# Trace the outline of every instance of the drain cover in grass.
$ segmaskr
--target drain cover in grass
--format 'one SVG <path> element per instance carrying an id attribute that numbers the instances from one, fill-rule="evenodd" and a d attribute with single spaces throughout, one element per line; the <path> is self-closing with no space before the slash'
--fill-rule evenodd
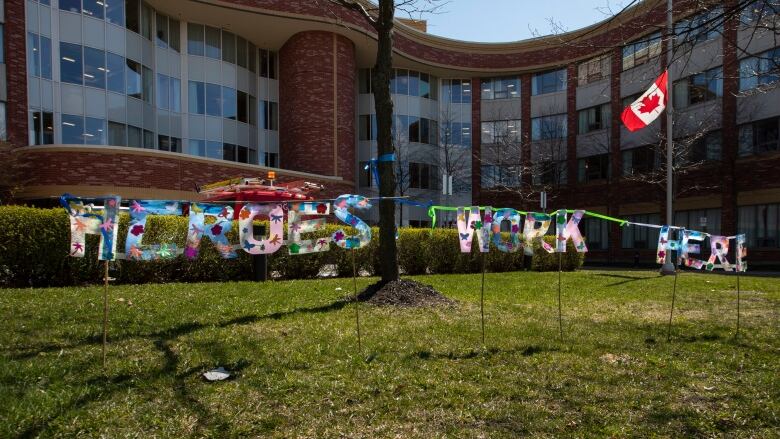
<path id="1" fill-rule="evenodd" d="M 224 367 L 218 367 L 220 368 L 213 369 L 203 374 L 204 378 L 209 381 L 221 381 L 226 379 L 230 377 L 230 373 L 225 370 Z"/>

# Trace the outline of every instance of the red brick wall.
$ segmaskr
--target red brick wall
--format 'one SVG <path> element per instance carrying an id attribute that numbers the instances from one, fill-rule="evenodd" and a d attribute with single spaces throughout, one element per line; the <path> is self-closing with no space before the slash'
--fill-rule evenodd
<path id="1" fill-rule="evenodd" d="M 287 41 L 279 53 L 280 71 L 280 165 L 284 168 L 326 175 L 337 175 L 353 182 L 355 174 L 355 79 L 356 69 L 353 43 L 345 37 L 328 32 L 311 31 L 296 34 Z"/>
<path id="2" fill-rule="evenodd" d="M 4 49 L 7 83 L 7 97 L 6 112 L 8 135 L 8 142 L 16 146 L 23 146 L 28 144 L 27 111 L 27 84 L 26 59 L 25 0 L 7 0 L 5 4 Z"/>
<path id="3" fill-rule="evenodd" d="M 265 169 L 254 169 L 249 166 L 243 167 L 232 165 L 206 162 L 183 155 L 150 151 L 148 155 L 129 152 L 118 152 L 114 149 L 102 151 L 98 147 L 94 152 L 84 151 L 76 151 L 67 147 L 52 147 L 62 149 L 62 151 L 48 149 L 44 151 L 27 150 L 16 153 L 31 172 L 31 179 L 27 184 L 33 186 L 111 186 L 188 191 L 195 191 L 196 186 L 235 177 L 264 177 Z M 353 192 L 352 185 L 331 182 L 286 174 L 282 171 L 277 171 L 277 182 L 282 183 L 297 180 L 303 180 L 322 183 L 326 189 L 324 196 L 333 196 Z"/>

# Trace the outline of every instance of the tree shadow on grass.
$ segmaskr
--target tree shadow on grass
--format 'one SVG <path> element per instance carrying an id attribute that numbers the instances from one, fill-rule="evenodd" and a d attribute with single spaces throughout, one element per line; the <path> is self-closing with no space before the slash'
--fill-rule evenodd
<path id="1" fill-rule="evenodd" d="M 35 421 L 20 433 L 18 437 L 35 437 L 41 434 L 55 419 L 95 402 L 108 399 L 117 392 L 135 387 L 137 383 L 152 382 L 164 377 L 173 376 L 174 381 L 172 389 L 178 403 L 195 415 L 199 435 L 215 435 L 219 437 L 227 435 L 230 425 L 218 413 L 214 413 L 193 395 L 187 380 L 191 377 L 208 369 L 212 365 L 200 364 L 177 373 L 180 358 L 172 347 L 172 343 L 178 338 L 204 328 L 222 328 L 238 325 L 243 325 L 270 319 L 279 319 L 290 315 L 323 313 L 342 309 L 348 302 L 342 299 L 328 304 L 312 308 L 303 308 L 262 315 L 245 315 L 214 324 L 189 322 L 146 335 L 128 334 L 112 339 L 116 341 L 135 338 L 154 339 L 153 344 L 163 357 L 163 364 L 159 368 L 147 373 L 138 375 L 120 374 L 113 376 L 97 376 L 84 380 L 82 384 L 87 390 L 55 413 L 42 419 Z M 72 344 L 64 345 L 46 345 L 29 352 L 9 357 L 13 360 L 26 360 L 40 353 L 93 345 L 102 343 L 102 336 L 95 335 Z M 224 365 L 235 375 L 250 364 L 249 360 L 242 359 L 234 363 Z"/>
<path id="2" fill-rule="evenodd" d="M 633 276 L 613 274 L 603 273 L 599 273 L 595 276 L 616 278 L 621 279 L 625 279 L 625 280 L 606 285 L 608 287 L 619 286 L 628 283 L 642 280 L 646 280 L 655 279 L 655 277 L 647 277 Z"/>
<path id="3" fill-rule="evenodd" d="M 462 352 L 457 352 L 451 351 L 447 352 L 435 353 L 429 350 L 420 350 L 409 355 L 408 358 L 415 358 L 425 360 L 437 360 L 441 359 L 456 360 L 472 359 L 480 357 L 487 358 L 503 354 L 519 354 L 523 356 L 530 356 L 544 352 L 555 352 L 561 349 L 549 346 L 529 345 L 530 346 L 520 346 L 515 348 L 509 349 L 490 348 L 481 350 L 477 349 L 472 349 Z"/>
<path id="4" fill-rule="evenodd" d="M 350 302 L 346 300 L 341 299 L 334 302 L 313 308 L 301 308 L 261 315 L 254 314 L 241 316 L 217 323 L 189 322 L 147 334 L 137 334 L 129 333 L 109 337 L 109 344 L 136 338 L 145 339 L 153 339 L 163 337 L 173 338 L 205 328 L 223 328 L 238 325 L 244 325 L 266 320 L 277 320 L 285 317 L 304 314 L 316 314 L 340 310 Z M 46 353 L 92 345 L 102 345 L 102 333 L 97 333 L 74 342 L 58 344 L 54 343 L 44 344 L 39 346 L 27 348 L 8 356 L 12 360 L 27 360 L 42 353 Z"/>

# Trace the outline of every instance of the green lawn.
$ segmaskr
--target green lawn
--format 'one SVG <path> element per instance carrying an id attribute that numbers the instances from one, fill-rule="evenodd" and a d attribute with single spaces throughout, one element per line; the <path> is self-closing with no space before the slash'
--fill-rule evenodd
<path id="1" fill-rule="evenodd" d="M 352 279 L 255 283 L 186 284 L 121 286 L 111 287 L 110 343 L 106 370 L 101 367 L 102 288 L 98 287 L 0 291 L 0 436 L 176 437 L 193 436 L 357 437 L 678 436 L 777 437 L 780 433 L 780 329 L 778 321 L 779 278 L 742 277 L 742 332 L 735 342 L 736 309 L 735 276 L 683 273 L 679 278 L 672 342 L 665 341 L 672 281 L 645 270 L 563 273 L 564 341 L 559 340 L 557 313 L 557 273 L 507 273 L 486 275 L 486 344 L 481 343 L 479 312 L 480 274 L 416 277 L 461 302 L 455 309 L 386 309 L 360 304 L 363 352 L 358 352 L 355 331 L 355 305 L 341 301 L 352 289 Z M 235 380 L 206 383 L 200 373 L 220 364 L 236 373 Z M 359 279 L 359 288 L 374 280 Z"/>

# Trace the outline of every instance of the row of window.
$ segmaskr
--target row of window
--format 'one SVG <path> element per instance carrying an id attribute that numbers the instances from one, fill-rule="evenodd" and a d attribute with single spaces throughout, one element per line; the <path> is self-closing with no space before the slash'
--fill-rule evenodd
<path id="1" fill-rule="evenodd" d="M 780 151 L 780 118 L 777 117 L 744 124 L 739 126 L 738 152 L 740 157 L 752 155 L 758 155 L 770 152 L 775 152 Z"/>
<path id="2" fill-rule="evenodd" d="M 174 152 L 182 152 L 182 142 L 181 138 L 161 134 L 156 137 L 152 131 L 131 125 L 104 119 L 63 114 L 61 124 L 62 144 L 78 144 L 124 146 L 152 149 Z M 257 152 L 249 147 L 225 143 L 191 139 L 188 144 L 188 153 L 193 155 L 245 163 L 257 163 Z M 30 128 L 30 144 L 54 144 L 54 122 L 53 113 L 37 111 L 32 113 L 32 124 Z M 270 153 L 265 162 L 271 166 L 276 166 L 277 158 L 277 153 Z"/>
<path id="3" fill-rule="evenodd" d="M 216 84 L 193 81 L 188 82 L 188 113 L 193 114 L 199 114 L 226 118 L 253 125 L 257 123 L 257 111 L 256 98 L 245 92 Z M 271 122 L 264 118 L 264 128 Z M 274 119 L 274 125 L 278 124 Z M 263 111 L 265 116 L 266 107 Z"/>
<path id="4" fill-rule="evenodd" d="M 392 69 L 390 77 L 390 93 L 393 94 L 414 96 L 436 100 L 438 97 L 438 83 L 437 78 L 429 74 L 411 70 L 403 69 Z M 372 69 L 360 69 L 358 77 L 358 81 L 359 93 L 364 94 L 373 93 L 373 86 Z"/>
<path id="5" fill-rule="evenodd" d="M 622 50 L 622 70 L 624 71 L 644 63 L 661 54 L 661 33 L 657 32 L 641 39 L 625 45 Z"/>
<path id="6" fill-rule="evenodd" d="M 673 96 L 674 108 L 683 108 L 700 103 L 715 100 L 723 96 L 723 75 L 721 67 L 717 67 L 701 73 L 689 76 L 678 81 L 674 82 Z"/>
<path id="7" fill-rule="evenodd" d="M 566 114 L 557 114 L 555 115 L 551 115 L 533 118 L 531 120 L 531 137 L 533 141 L 542 140 L 564 139 L 567 135 L 567 125 Z"/>
<path id="8" fill-rule="evenodd" d="M 780 81 L 780 47 L 740 60 L 740 91 L 744 91 L 770 84 Z"/>
<path id="9" fill-rule="evenodd" d="M 519 142 L 521 138 L 520 120 L 501 120 L 499 121 L 489 121 L 481 123 L 481 144 L 506 144 Z"/>
<path id="10" fill-rule="evenodd" d="M 398 184 L 404 186 L 404 188 L 436 190 L 441 189 L 440 175 L 438 166 L 432 164 L 415 162 L 410 162 L 401 165 L 405 168 L 396 176 Z M 373 187 L 376 183 L 373 179 L 373 175 L 368 162 L 359 162 L 359 187 Z"/>
<path id="11" fill-rule="evenodd" d="M 486 100 L 493 100 L 519 98 L 520 96 L 520 79 L 516 76 L 511 77 L 489 78 L 485 78 L 481 80 L 481 99 Z"/>
<path id="12" fill-rule="evenodd" d="M 102 50 L 70 43 L 60 42 L 60 82 L 94 87 L 123 94 L 152 103 L 154 76 L 150 68 L 130 59 Z"/>
<path id="13" fill-rule="evenodd" d="M 678 21 L 674 24 L 675 45 L 690 44 L 694 44 L 716 38 L 722 34 L 724 21 L 723 10 L 720 6 L 717 6 L 699 13 L 692 17 Z"/>
<path id="14" fill-rule="evenodd" d="M 442 101 L 446 103 L 471 103 L 471 81 L 468 79 L 442 79 Z"/>
<path id="15" fill-rule="evenodd" d="M 260 76 L 269 78 L 276 79 L 276 54 L 263 49 L 257 49 L 255 45 L 245 39 L 230 32 L 213 27 L 189 22 L 187 26 L 188 54 L 207 57 L 231 63 L 247 69 L 253 73 L 257 73 L 257 59 L 259 54 L 260 62 Z"/>
<path id="16" fill-rule="evenodd" d="M 534 74 L 532 78 L 531 89 L 531 94 L 535 96 L 536 95 L 565 91 L 567 86 L 567 70 L 563 69 Z"/>
<path id="17" fill-rule="evenodd" d="M 584 134 L 606 128 L 610 126 L 611 114 L 611 103 L 606 103 L 604 104 L 584 109 L 578 112 L 578 134 Z"/>
<path id="18" fill-rule="evenodd" d="M 422 143 L 436 145 L 439 143 L 438 122 L 435 120 L 414 116 L 400 115 L 394 115 L 392 128 L 393 136 L 401 143 Z M 359 116 L 358 125 L 358 130 L 359 140 L 365 141 L 372 140 L 377 140 L 378 133 L 377 129 L 376 114 Z"/>
<path id="19" fill-rule="evenodd" d="M 471 123 L 467 122 L 457 122 L 447 121 L 442 124 L 441 143 L 443 146 L 454 145 L 459 145 L 465 147 L 470 147 L 472 142 L 471 137 Z"/>

